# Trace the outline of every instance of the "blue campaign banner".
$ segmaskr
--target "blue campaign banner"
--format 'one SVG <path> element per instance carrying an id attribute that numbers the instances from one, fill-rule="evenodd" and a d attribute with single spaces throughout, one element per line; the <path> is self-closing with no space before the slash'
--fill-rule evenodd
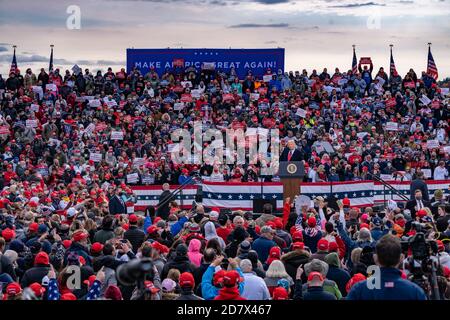
<path id="1" fill-rule="evenodd" d="M 145 75 L 152 67 L 160 76 L 168 69 L 173 71 L 174 65 L 184 65 L 184 68 L 193 67 L 198 70 L 205 69 L 228 72 L 233 68 L 241 79 L 246 76 L 250 69 L 255 76 L 262 77 L 269 68 L 274 74 L 280 69 L 284 72 L 285 48 L 275 48 L 273 49 L 127 49 L 127 71 L 130 72 L 135 66 Z"/>

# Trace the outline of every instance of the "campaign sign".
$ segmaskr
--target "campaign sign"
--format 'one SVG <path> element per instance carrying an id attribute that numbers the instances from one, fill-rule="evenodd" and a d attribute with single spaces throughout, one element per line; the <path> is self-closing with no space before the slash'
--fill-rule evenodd
<path id="1" fill-rule="evenodd" d="M 280 69 L 284 72 L 285 48 L 274 48 L 272 49 L 127 49 L 127 72 L 131 72 L 132 69 L 136 67 L 144 74 L 148 73 L 150 69 L 154 69 L 160 76 L 164 73 L 166 69 L 172 69 L 183 60 L 184 64 L 184 68 L 192 67 L 200 71 L 207 65 L 210 70 L 214 67 L 216 71 L 220 71 L 229 73 L 233 67 L 237 74 L 241 78 L 245 77 L 249 71 L 252 71 L 253 75 L 261 77 L 265 74 L 267 70 L 277 71 Z"/>
<path id="2" fill-rule="evenodd" d="M 360 63 L 361 65 L 366 64 L 371 64 L 372 62 L 370 57 L 361 57 L 360 59 Z"/>

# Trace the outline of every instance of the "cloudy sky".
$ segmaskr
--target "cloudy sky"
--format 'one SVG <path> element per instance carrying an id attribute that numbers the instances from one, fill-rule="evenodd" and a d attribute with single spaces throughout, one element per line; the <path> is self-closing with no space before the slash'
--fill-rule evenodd
<path id="1" fill-rule="evenodd" d="M 244 0 L 98 0 L 94 1 L 0 0 L 0 73 L 5 74 L 9 69 L 12 55 L 11 44 L 17 45 L 17 57 L 19 68 L 23 69 L 29 66 L 36 70 L 42 66 L 48 68 L 49 44 L 55 44 L 55 66 L 67 68 L 76 64 L 96 70 L 111 66 L 115 69 L 125 65 L 126 48 L 158 48 L 163 47 L 182 48 L 265 48 L 282 47 L 286 49 L 286 70 L 317 69 L 338 67 L 347 70 L 351 65 L 353 43 L 357 46 L 357 56 L 371 56 L 376 68 L 389 66 L 389 44 L 394 44 L 394 56 L 397 68 L 402 75 L 412 67 L 418 72 L 426 69 L 428 41 L 433 43 L 432 49 L 441 79 L 450 76 L 450 0 Z M 81 29 L 69 30 L 65 24 L 69 16 L 66 10 L 71 5 L 79 6 L 81 13 Z"/>

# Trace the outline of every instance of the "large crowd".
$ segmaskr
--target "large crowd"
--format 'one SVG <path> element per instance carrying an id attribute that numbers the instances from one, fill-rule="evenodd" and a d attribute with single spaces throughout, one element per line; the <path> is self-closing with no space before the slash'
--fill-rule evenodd
<path id="1" fill-rule="evenodd" d="M 397 72 L 390 76 L 381 67 L 376 74 L 371 66 L 359 66 L 358 73 L 335 71 L 284 73 L 280 70 L 266 70 L 271 79 L 265 82 L 249 70 L 247 77 L 239 78 L 235 72 L 188 69 L 167 70 L 160 76 L 154 69 L 143 75 L 138 69 L 91 73 L 88 69 L 78 72 L 42 71 L 37 75 L 29 68 L 23 76 L 18 68 L 5 79 L 0 76 L 0 150 L 2 157 L 0 168 L 0 280 L 3 299 L 81 300 L 112 299 L 186 300 L 287 299 L 301 300 L 368 299 L 415 299 L 438 298 L 432 286 L 430 267 L 420 267 L 420 262 L 427 261 L 435 268 L 440 298 L 450 298 L 449 200 L 445 190 L 437 190 L 433 196 L 428 194 L 425 179 L 444 180 L 449 177 L 449 101 L 432 77 L 423 72 L 419 78 L 412 68 L 403 78 Z M 264 206 L 264 214 L 257 218 L 252 212 L 235 211 L 230 214 L 198 204 L 185 211 L 171 197 L 168 184 L 181 184 L 194 175 L 210 181 L 252 182 L 260 180 L 261 160 L 255 164 L 177 164 L 170 157 L 171 132 L 180 128 L 191 130 L 195 121 L 201 121 L 205 129 L 279 128 L 282 148 L 294 142 L 306 169 L 305 182 L 369 180 L 371 175 L 411 180 L 411 200 L 405 205 L 391 203 L 382 211 L 352 207 L 347 198 L 333 206 L 320 197 L 295 211 L 292 199 L 285 199 L 282 216 L 275 215 L 270 205 Z M 127 213 L 127 204 L 137 201 L 130 185 L 163 184 L 160 205 L 135 214 Z M 151 269 L 133 283 L 122 281 L 118 270 L 125 265 L 151 261 Z M 423 232 L 427 240 L 427 256 L 418 259 L 411 247 L 405 249 L 405 243 Z M 371 290 L 366 277 L 375 276 L 367 267 L 377 264 L 381 269 L 382 289 Z M 71 284 L 73 270 L 80 270 L 78 287 Z M 275 176 L 264 176 L 264 181 L 276 181 Z"/>

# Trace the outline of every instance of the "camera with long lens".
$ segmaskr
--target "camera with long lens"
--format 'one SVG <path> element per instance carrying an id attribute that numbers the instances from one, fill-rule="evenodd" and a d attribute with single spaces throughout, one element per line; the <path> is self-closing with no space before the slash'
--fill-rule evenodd
<path id="1" fill-rule="evenodd" d="M 432 240 L 427 240 L 425 234 L 427 232 L 426 225 L 418 222 L 413 222 L 411 225 L 411 229 L 415 230 L 416 234 L 406 241 L 402 241 L 402 247 L 403 251 L 407 251 L 411 249 L 412 256 L 414 260 L 423 261 L 430 258 L 431 254 L 435 254 L 438 252 L 437 243 Z"/>
<path id="2" fill-rule="evenodd" d="M 440 300 L 440 294 L 437 288 L 437 281 L 436 274 L 438 267 L 431 257 L 432 255 L 436 255 L 438 252 L 438 247 L 436 241 L 426 239 L 427 225 L 417 222 L 413 222 L 411 225 L 411 229 L 416 231 L 415 235 L 410 238 L 406 241 L 401 241 L 403 252 L 408 252 L 410 249 L 412 256 L 408 260 L 408 267 L 412 276 L 411 280 L 424 289 L 426 293 L 430 292 L 430 289 L 433 289 L 430 298 L 437 300 Z"/>
<path id="3" fill-rule="evenodd" d="M 153 279 L 154 275 L 154 265 L 150 258 L 140 259 L 134 259 L 126 263 L 121 265 L 117 268 L 116 275 L 117 280 L 123 285 L 128 286 L 132 286 L 137 285 L 139 289 L 144 287 L 144 281 L 147 279 Z"/>

